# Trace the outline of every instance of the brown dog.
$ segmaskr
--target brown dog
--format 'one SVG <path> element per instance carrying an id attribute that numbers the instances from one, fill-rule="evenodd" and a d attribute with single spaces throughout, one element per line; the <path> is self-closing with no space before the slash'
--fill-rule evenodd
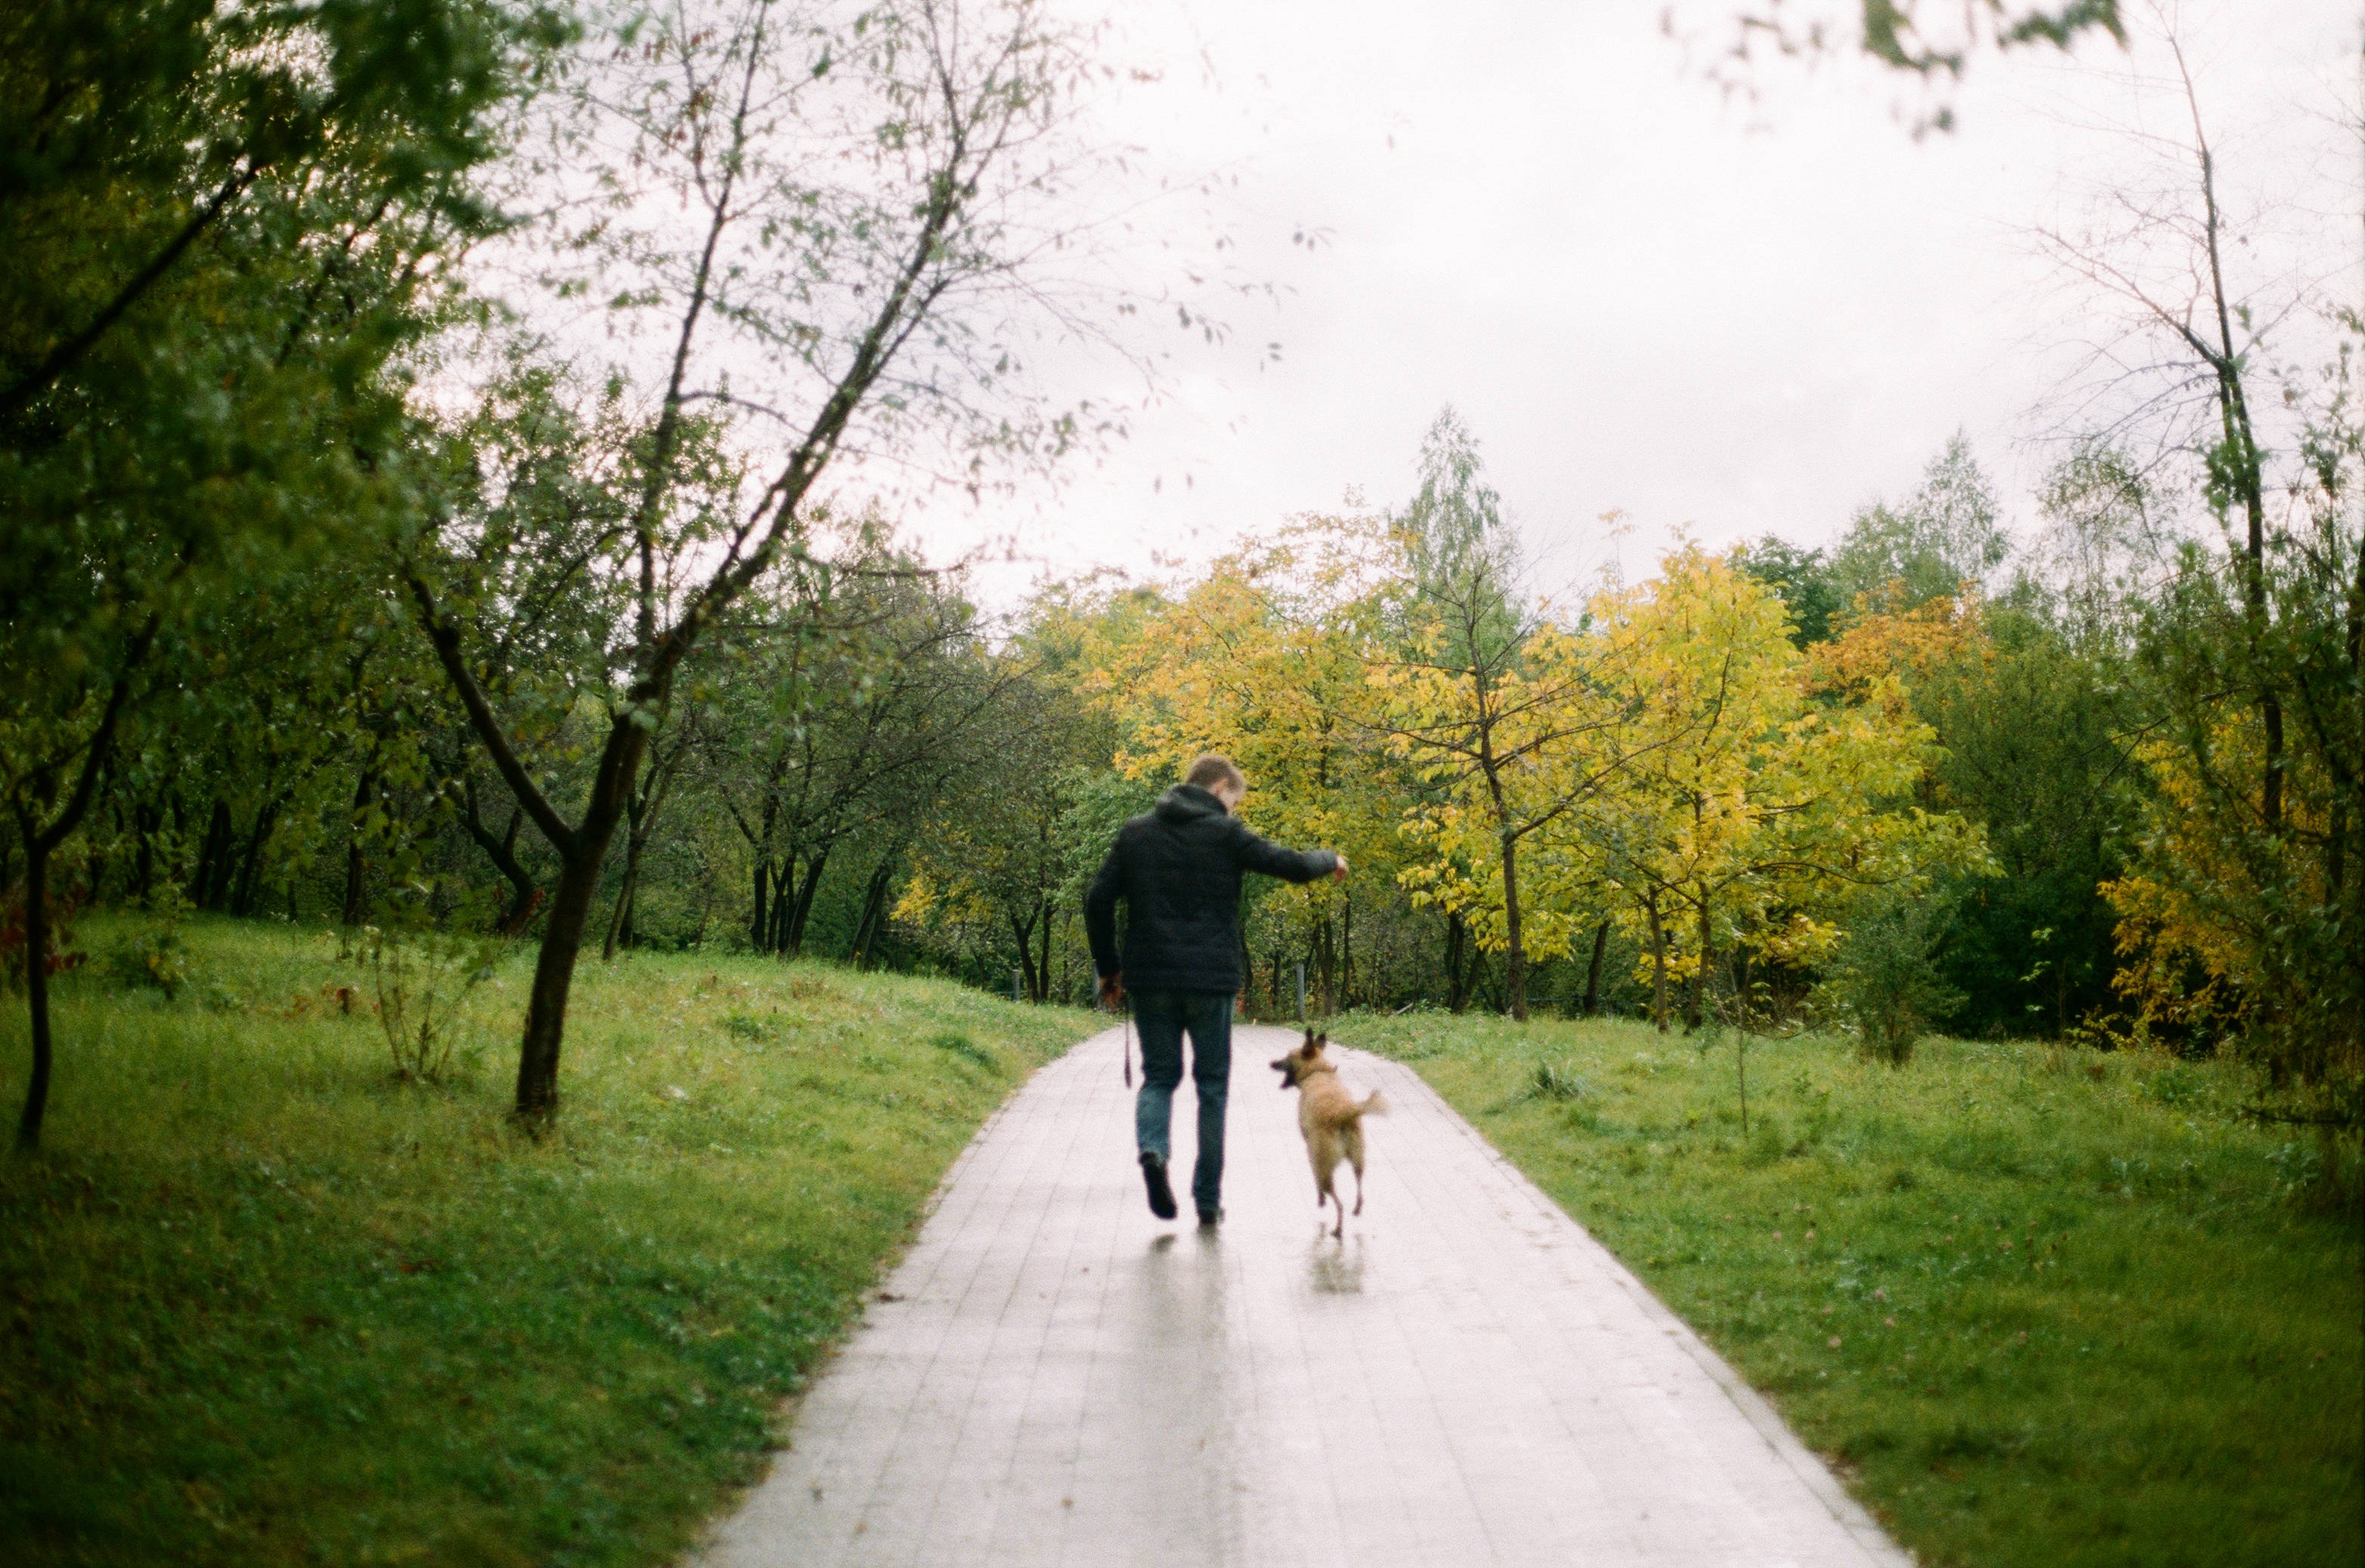
<path id="1" fill-rule="evenodd" d="M 1362 1213 L 1364 1149 L 1361 1122 L 1365 1115 L 1384 1114 L 1388 1107 L 1376 1091 L 1359 1103 L 1344 1086 L 1325 1053 L 1328 1036 L 1308 1030 L 1303 1046 L 1270 1065 L 1282 1075 L 1281 1089 L 1297 1088 L 1300 1092 L 1299 1120 L 1317 1192 L 1317 1212 L 1326 1199 L 1339 1210 L 1333 1237 L 1342 1237 L 1347 1210 L 1333 1188 L 1335 1170 L 1342 1158 L 1352 1166 L 1358 1182 L 1354 1214 Z"/>

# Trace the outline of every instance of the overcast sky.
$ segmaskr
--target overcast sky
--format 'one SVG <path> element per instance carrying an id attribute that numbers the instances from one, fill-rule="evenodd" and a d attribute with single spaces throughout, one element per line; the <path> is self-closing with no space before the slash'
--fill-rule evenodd
<path id="1" fill-rule="evenodd" d="M 1234 264 L 1283 286 L 1278 303 L 1233 306 L 1230 348 L 1180 354 L 1122 446 L 981 508 L 947 498 L 906 510 L 931 554 L 944 559 L 999 533 L 1015 538 L 1019 558 L 981 573 L 979 587 L 1000 598 L 1035 576 L 1106 565 L 1150 574 L 1158 554 L 1199 562 L 1295 513 L 1407 498 L 1422 431 L 1451 402 L 1477 432 L 1491 476 L 1548 577 L 1569 582 L 1614 556 L 1641 572 L 1679 529 L 1714 545 L 1768 532 L 1822 543 L 1868 498 L 1905 493 L 1952 431 L 1966 430 L 2021 525 L 2056 421 L 2034 413 L 2057 387 L 2096 312 L 2034 252 L 2031 223 L 2076 220 L 2097 189 L 2141 174 L 2150 157 L 2124 129 L 2181 130 L 2155 90 L 2169 62 L 2151 42 L 1977 58 L 1955 101 L 1957 130 L 1914 139 L 1915 89 L 1860 57 L 1761 63 L 1754 102 L 1721 94 L 1698 54 L 1662 35 L 1658 0 L 1442 5 L 1441 0 L 1128 0 L 1121 49 L 1163 71 L 1161 84 L 1132 95 L 1119 127 L 1174 177 L 1228 171 L 1226 220 L 1242 242 Z M 2350 0 L 2236 0 L 2184 6 L 2184 31 L 2236 217 L 2262 211 L 2249 263 L 2267 290 L 2297 265 L 2360 297 L 2358 149 L 2359 10 Z M 1106 359 L 1053 358 L 1068 388 L 1138 396 L 1140 387 Z M 1677 17 L 1709 32 L 1737 6 L 1690 0 Z M 1201 230 L 1178 205 L 1174 235 L 1186 248 Z M 1597 520 L 1614 510 L 1631 520 L 1621 539 Z"/>

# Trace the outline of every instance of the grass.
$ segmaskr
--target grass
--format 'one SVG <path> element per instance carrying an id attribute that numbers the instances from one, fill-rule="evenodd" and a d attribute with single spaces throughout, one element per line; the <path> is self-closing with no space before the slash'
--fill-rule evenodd
<path id="1" fill-rule="evenodd" d="M 1633 1023 L 1533 1023 L 1430 1014 L 1340 1020 L 1340 1039 L 1408 1062 L 1760 1389 L 1922 1562 L 2001 1568 L 2330 1563 L 2365 1562 L 2365 1258 L 2356 1220 L 2310 1211 L 2296 1200 L 2314 1168 L 2314 1144 L 2237 1122 L 2230 1113 L 2247 1085 L 2236 1068 L 2005 1044 L 1928 1042 L 1902 1070 L 1862 1061 L 1838 1039 L 1750 1043 L 1750 1132 L 1741 1132 L 1731 1036 L 1709 1051 Z"/>
<path id="2" fill-rule="evenodd" d="M 1089 1031 L 1084 1014 L 1021 1007 L 956 986 L 766 960 L 633 957 L 582 965 L 573 995 L 557 1133 L 537 1143 L 507 1129 L 508 1055 L 531 956 L 516 956 L 477 996 L 474 1080 L 443 1087 L 396 1081 L 363 969 L 330 933 L 196 921 L 185 928 L 192 975 L 174 1002 L 104 961 L 63 978 L 58 995 L 59 1073 L 41 1155 L 0 1162 L 0 1535 L 9 1564 L 644 1564 L 673 1559 L 733 1491 L 759 1474 L 776 1411 L 831 1342 L 971 1132 L 1032 1069 Z M 0 1018 L 0 1106 L 20 1102 L 28 1053 L 21 998 Z M 129 924 L 88 922 L 82 937 L 103 959 L 138 935 Z M 358 988 L 351 1015 L 333 994 Z"/>

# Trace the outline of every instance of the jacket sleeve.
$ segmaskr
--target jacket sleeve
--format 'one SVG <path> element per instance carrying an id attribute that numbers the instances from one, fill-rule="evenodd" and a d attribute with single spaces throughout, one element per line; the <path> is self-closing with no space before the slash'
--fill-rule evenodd
<path id="1" fill-rule="evenodd" d="M 1298 883 L 1307 882 L 1330 874 L 1337 865 L 1338 856 L 1331 850 L 1295 851 L 1284 848 L 1261 837 L 1243 824 L 1238 825 L 1235 842 L 1235 854 L 1241 868 Z"/>
<path id="2" fill-rule="evenodd" d="M 1121 833 L 1114 843 L 1087 892 L 1084 909 L 1086 932 L 1097 974 L 1104 979 L 1118 972 L 1121 966 L 1115 934 L 1115 905 L 1124 890 L 1124 838 Z"/>

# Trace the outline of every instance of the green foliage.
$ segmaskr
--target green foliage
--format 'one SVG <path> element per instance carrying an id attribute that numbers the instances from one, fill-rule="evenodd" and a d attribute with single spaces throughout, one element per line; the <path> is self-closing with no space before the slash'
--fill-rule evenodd
<path id="1" fill-rule="evenodd" d="M 1564 1102 L 1578 1100 L 1590 1092 L 1590 1085 L 1565 1063 L 1540 1059 L 1534 1065 L 1529 1079 L 1529 1092 L 1538 1098 Z"/>
<path id="2" fill-rule="evenodd" d="M 1790 640 L 1799 649 L 1830 639 L 1833 619 L 1846 608 L 1832 566 L 1823 549 L 1800 547 L 1770 533 L 1736 549 L 1732 558 L 1734 567 L 1774 590 L 1783 601 L 1791 622 Z"/>
<path id="3" fill-rule="evenodd" d="M 1986 582 L 2007 557 L 2010 543 L 1999 526 L 1997 502 L 1992 485 L 1977 464 L 1966 438 L 1958 433 L 1931 464 L 1916 494 L 1898 507 L 1878 501 L 1855 514 L 1831 562 L 1832 585 L 1843 607 L 1853 607 L 1860 598 L 1869 599 L 1877 609 L 1900 613 Z"/>
<path id="4" fill-rule="evenodd" d="M 2365 1553 L 2365 1241 L 2353 1220 L 2302 1202 L 2320 1158 L 2312 1138 L 2239 1117 L 2258 1081 L 2239 1063 L 1930 1039 L 1906 1075 L 1858 1057 L 1844 1039 L 1813 1035 L 1751 1045 L 1751 1140 L 1741 1138 L 1730 1058 L 1675 1048 L 1640 1025 L 1408 1015 L 1341 1019 L 1333 1037 L 1414 1063 L 1423 1076 L 1761 1391 L 1920 1562 L 2012 1568 L 2138 1568 L 2184 1561 L 2245 1568 L 2349 1562 Z M 1525 1092 L 1540 1054 L 1585 1076 L 1594 1092 L 1569 1105 Z"/>
<path id="5" fill-rule="evenodd" d="M 1984 826 L 1998 874 L 1959 881 L 1948 902 L 1942 962 L 1949 980 L 1967 998 L 1956 1020 L 1967 1032 L 2060 1034 L 2091 1013 L 2113 1006 L 2113 916 L 2100 887 L 2118 874 L 2146 803 L 2128 736 L 2141 724 L 2141 706 L 2124 676 L 2124 661 L 2105 646 L 2075 644 L 2061 625 L 2037 612 L 2007 605 L 1983 615 L 1986 640 L 1976 655 L 1936 667 L 1911 690 L 1915 711 L 1934 727 L 1944 751 L 1931 772 L 1940 797 Z"/>
<path id="6" fill-rule="evenodd" d="M 472 1002 L 480 988 L 492 980 L 509 944 L 502 936 L 479 935 L 468 921 L 443 924 L 402 917 L 409 912 L 395 908 L 382 917 L 386 924 L 364 928 L 359 947 L 375 995 L 375 1011 L 392 1057 L 396 1079 L 432 1083 L 443 1081 L 453 1071 L 455 1051 L 462 1070 L 471 1074 L 483 1057 L 482 1041 L 470 1041 Z"/>
<path id="7" fill-rule="evenodd" d="M 1916 1043 L 1928 1031 L 1954 1014 L 1965 998 L 1943 981 L 1933 958 L 1944 931 L 1944 915 L 1926 895 L 1884 895 L 1855 915 L 1829 968 L 1822 990 L 1830 1006 L 1853 1027 L 1861 1051 L 1895 1068 L 1910 1060 Z"/>
<path id="8" fill-rule="evenodd" d="M 1018 1080 L 1091 1026 L 1083 1014 L 1014 1006 L 955 986 L 749 959 L 621 958 L 577 979 L 575 1047 L 583 1066 L 563 1129 L 538 1142 L 504 1130 L 505 1082 L 420 1092 L 389 1083 L 378 1025 L 319 1002 L 322 987 L 367 985 L 329 934 L 197 917 L 184 927 L 199 973 L 237 976 L 247 1002 L 213 1014 L 79 973 L 62 982 L 58 1011 L 77 1070 L 61 1081 L 49 1153 L 0 1170 L 0 1532 L 11 1568 L 84 1564 L 636 1564 L 678 1561 L 732 1493 L 761 1473 L 781 1401 L 801 1388 L 972 1132 Z M 22 1090 L 22 1014 L 0 1019 L 0 1095 Z M 523 1003 L 526 966 L 510 960 L 481 993 L 512 1013 Z M 1000 1075 L 930 1041 L 955 1034 L 1003 1064 Z M 761 1046 L 725 1028 L 733 1017 L 763 1024 Z"/>
<path id="9" fill-rule="evenodd" d="M 191 979 L 190 952 L 176 921 L 136 924 L 108 950 L 101 974 L 117 986 L 152 987 L 162 991 L 169 1002 Z"/>
<path id="10" fill-rule="evenodd" d="M 2365 431 L 2359 431 L 2353 379 L 2365 323 L 2347 315 L 2341 353 L 2317 382 L 2288 389 L 2305 419 L 2293 516 L 2264 538 L 2255 561 L 2232 526 L 2220 550 L 2184 546 L 2164 588 L 2140 608 L 2134 666 L 2158 717 L 2139 753 L 2158 801 L 2110 895 L 2121 914 L 2124 990 L 2140 1029 L 2226 1043 L 2268 1063 L 2278 1089 L 2295 1088 L 2311 1114 L 2354 1124 L 2365 1081 L 2365 531 L 2355 504 L 2365 488 Z"/>

